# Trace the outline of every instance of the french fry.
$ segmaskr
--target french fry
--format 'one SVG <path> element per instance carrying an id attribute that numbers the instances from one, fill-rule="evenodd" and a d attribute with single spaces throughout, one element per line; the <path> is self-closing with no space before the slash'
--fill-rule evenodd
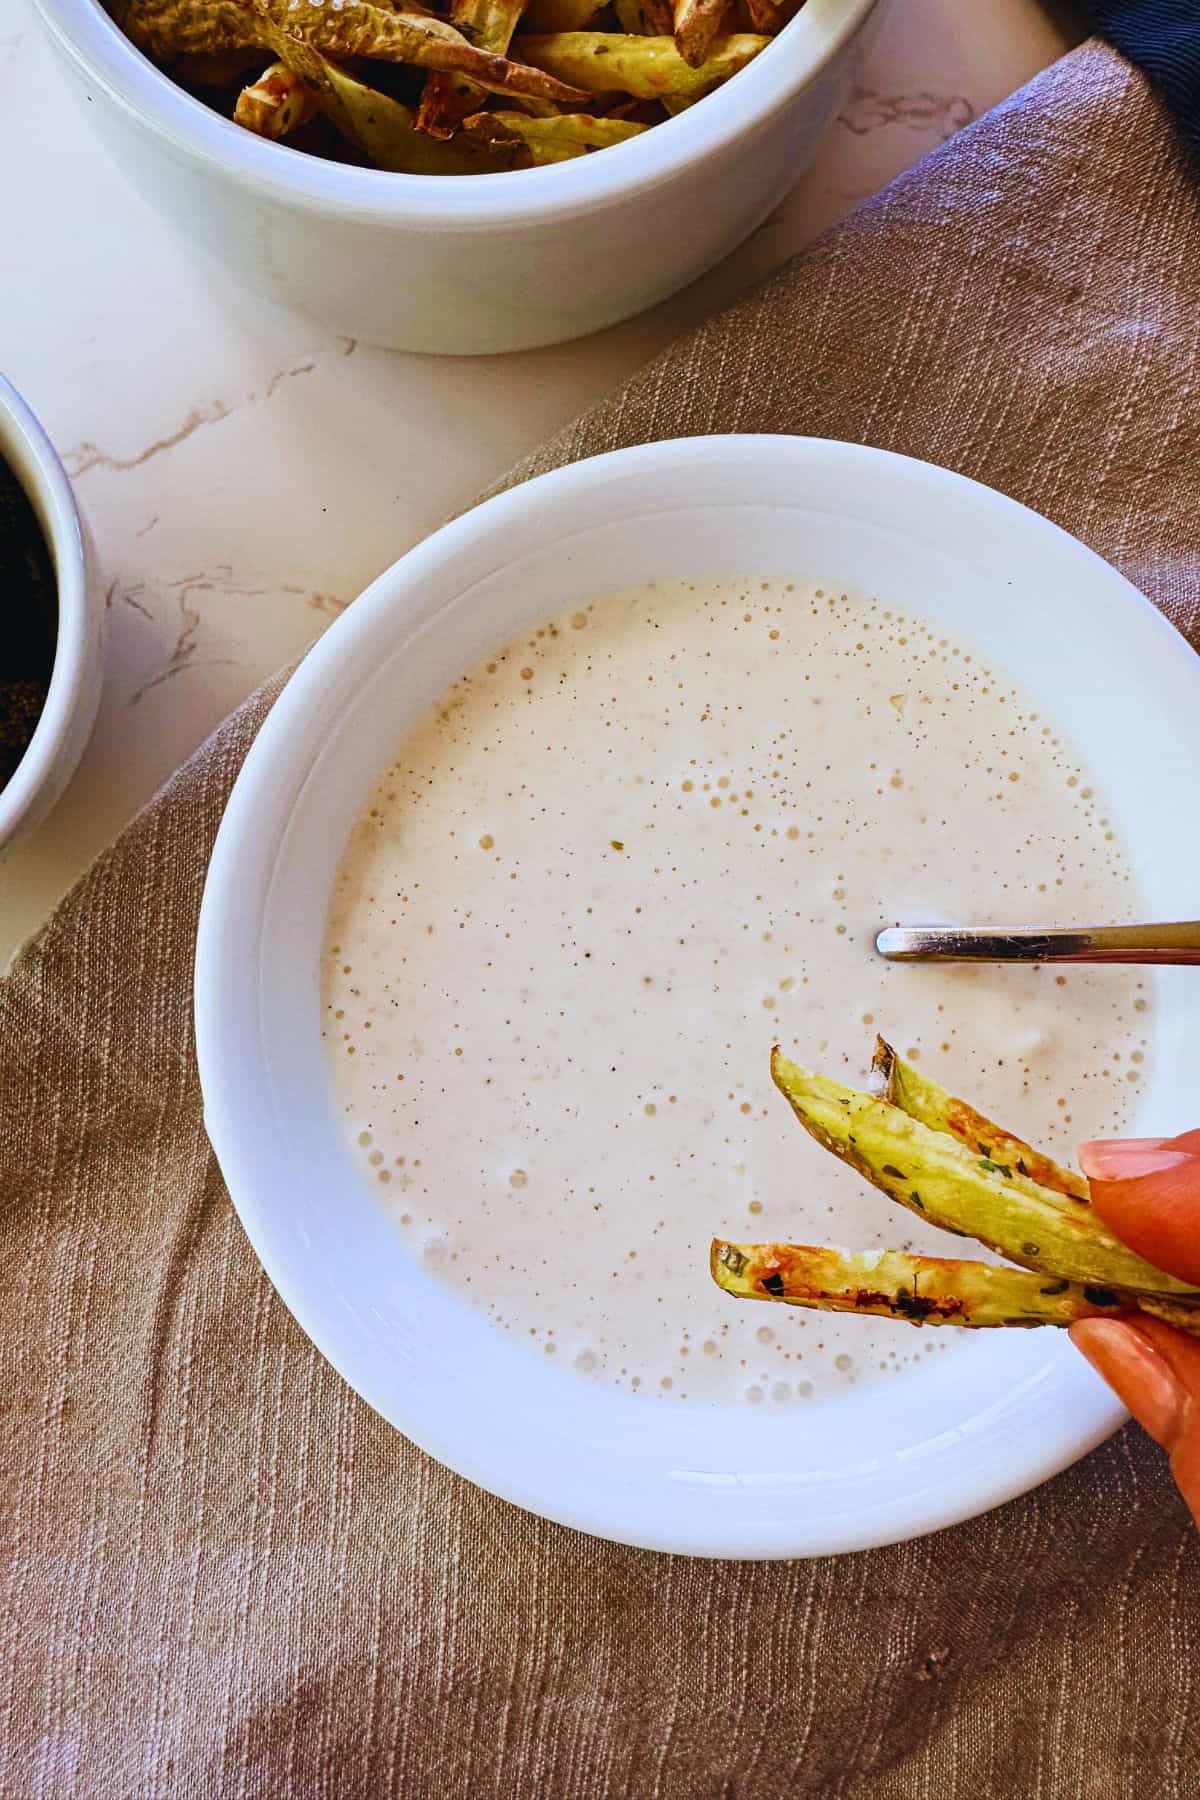
<path id="1" fill-rule="evenodd" d="M 366 57 L 465 74 L 490 91 L 526 93 L 561 102 L 582 102 L 587 93 L 558 79 L 552 71 L 530 67 L 476 47 L 449 23 L 429 15 L 391 11 L 365 0 L 344 0 L 343 6 L 302 4 L 292 11 L 293 0 L 127 0 L 118 20 L 138 47 L 159 60 L 179 54 L 210 53 L 252 46 L 265 48 L 305 75 L 300 55 L 304 48 L 337 60 Z"/>
<path id="2" fill-rule="evenodd" d="M 317 85 L 320 107 L 345 136 L 358 145 L 377 168 L 408 174 L 464 174 L 514 167 L 516 158 L 512 151 L 457 141 L 445 142 L 416 131 L 412 109 L 361 82 L 331 60 L 320 57 Z"/>
<path id="3" fill-rule="evenodd" d="M 244 88 L 238 97 L 233 115 L 235 122 L 258 135 L 277 141 L 309 121 L 316 114 L 319 105 L 318 94 L 310 83 L 278 60 L 269 66 L 254 83 Z"/>
<path id="4" fill-rule="evenodd" d="M 561 116 L 563 110 L 554 103 L 523 95 L 514 95 L 506 98 L 510 108 L 521 110 L 525 115 L 535 118 L 549 118 Z M 595 107 L 597 99 L 593 96 L 589 96 L 589 105 Z"/>
<path id="5" fill-rule="evenodd" d="M 571 159 L 636 137 L 649 128 L 646 124 L 579 113 L 561 115 L 553 118 L 537 119 L 516 111 L 490 111 L 477 114 L 467 120 L 464 129 L 472 140 L 500 147 L 516 143 L 526 151 L 531 164 L 544 164 Z"/>
<path id="6" fill-rule="evenodd" d="M 1200 1302 L 1199 1291 L 1149 1264 L 1109 1236 L 1090 1209 L 1063 1206 L 1062 1197 L 1041 1187 L 1013 1166 L 979 1154 L 946 1133 L 932 1130 L 891 1104 L 816 1075 L 788 1060 L 776 1047 L 771 1064 L 773 1079 L 810 1135 L 890 1197 L 932 1223 L 957 1234 L 971 1236 L 1016 1264 L 1075 1282 Z"/>
<path id="7" fill-rule="evenodd" d="M 1137 1309 L 1186 1331 L 1200 1332 L 1200 1308 L 1185 1300 L 1173 1300 L 1138 1293 L 1135 1298 Z"/>
<path id="8" fill-rule="evenodd" d="M 488 91 L 467 77 L 440 70 L 430 70 L 426 77 L 414 122 L 416 130 L 432 137 L 445 140 L 453 137 L 464 119 L 486 103 Z"/>
<path id="9" fill-rule="evenodd" d="M 677 0 L 674 11 L 673 32 L 675 45 L 683 59 L 693 68 L 701 67 L 708 58 L 714 41 L 721 31 L 730 0 Z"/>
<path id="10" fill-rule="evenodd" d="M 772 1050 L 772 1076 L 807 1132 L 896 1201 L 945 1230 L 974 1237 L 1022 1267 L 1015 1268 L 887 1250 L 856 1252 L 794 1244 L 741 1244 L 714 1239 L 709 1270 L 717 1284 L 736 1297 L 775 1301 L 804 1307 L 966 1327 L 1063 1326 L 1080 1319 L 1141 1311 L 1200 1337 L 1200 1293 L 1146 1263 L 1110 1237 L 1089 1208 L 1086 1183 L 906 1065 L 881 1037 L 871 1067 L 881 1094 L 866 1095 L 809 1072 Z M 1050 1176 L 1056 1187 L 1035 1178 L 1034 1170 Z"/>
<path id="11" fill-rule="evenodd" d="M 877 1037 L 872 1066 L 873 1085 L 877 1094 L 931 1130 L 946 1132 L 980 1155 L 1016 1169 L 1018 1173 L 1055 1192 L 1085 1205 L 1091 1202 L 1085 1177 L 1061 1166 L 985 1116 L 968 1103 L 953 1096 L 903 1061 L 882 1037 Z"/>
<path id="12" fill-rule="evenodd" d="M 450 11 L 451 22 L 473 43 L 484 49 L 503 53 L 507 51 L 524 11 L 524 3 L 518 4 L 516 0 L 452 0 Z"/>
<path id="13" fill-rule="evenodd" d="M 806 1245 L 733 1243 L 714 1239 L 710 1255 L 711 1273 L 718 1286 L 736 1297 L 780 1302 L 813 1309 L 891 1317 L 917 1325 L 949 1325 L 972 1328 L 1067 1326 L 1079 1319 L 1117 1316 L 1132 1309 L 1133 1298 L 1104 1287 L 1072 1283 L 1040 1273 L 971 1261 L 909 1254 L 897 1251 L 853 1252 Z M 1187 1329 L 1200 1333 L 1200 1313 L 1191 1314 Z"/>
<path id="14" fill-rule="evenodd" d="M 465 76 L 434 70 L 427 75 L 415 121 L 418 130 L 442 139 L 452 136 L 464 119 L 486 103 L 487 90 Z M 516 27 L 522 16 L 524 0 L 456 0 L 451 9 L 451 22 L 469 41 L 485 51 L 503 55 L 507 53 Z"/>
<path id="15" fill-rule="evenodd" d="M 682 58 L 671 38 L 600 32 L 577 32 L 544 35 L 532 34 L 517 40 L 523 61 L 560 81 L 594 94 L 616 90 L 647 99 L 680 96 L 699 97 L 740 71 L 771 40 L 755 34 L 732 34 L 717 39 L 706 62 L 694 69 Z"/>
<path id="16" fill-rule="evenodd" d="M 447 0 L 406 0 L 103 0 L 115 21 L 138 47 L 189 87 L 215 90 L 205 97 L 246 129 L 274 141 L 297 132 L 319 112 L 377 166 L 409 172 L 464 173 L 552 162 L 604 148 L 635 134 L 602 128 L 601 120 L 645 129 L 689 107 L 746 65 L 802 0 L 556 0 Z M 505 110 L 550 123 L 586 105 L 588 123 L 536 133 L 477 123 L 494 106 L 491 96 L 503 96 Z M 409 87 L 382 78 L 385 93 L 358 79 L 364 59 L 425 71 L 415 117 L 409 112 Z M 305 150 L 334 157 L 343 154 L 327 125 L 301 136 Z M 454 156 L 427 157 L 412 140 L 414 134 L 447 143 L 461 137 Z M 340 91 L 330 66 L 358 85 Z M 761 19 L 764 32 L 734 27 Z"/>
<path id="17" fill-rule="evenodd" d="M 674 14 L 667 0 L 614 0 L 613 10 L 622 31 L 633 35 L 648 36 L 671 36 L 674 31 Z M 695 104 L 696 100 L 687 96 L 664 96 L 657 102 L 668 116 L 674 116 Z"/>

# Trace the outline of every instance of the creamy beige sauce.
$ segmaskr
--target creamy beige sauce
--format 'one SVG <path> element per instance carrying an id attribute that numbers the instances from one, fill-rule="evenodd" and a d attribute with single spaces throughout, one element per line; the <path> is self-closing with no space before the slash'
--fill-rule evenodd
<path id="1" fill-rule="evenodd" d="M 401 747 L 348 841 L 332 904 L 324 967 L 324 1024 L 333 1087 L 355 1157 L 409 1252 L 533 1352 L 644 1395 L 792 1406 L 938 1353 L 955 1334 L 731 1300 L 709 1283 L 710 1236 L 969 1252 L 880 1197 L 807 1140 L 768 1078 L 771 1043 L 829 1074 L 861 1085 L 877 1029 L 930 1074 L 1064 1157 L 1080 1139 L 1124 1128 L 1146 1071 L 1149 996 L 1136 970 L 888 966 L 872 950 L 873 933 L 886 922 L 1065 922 L 1133 916 L 1138 899 L 1106 804 L 1060 731 L 970 650 L 918 618 L 801 583 L 656 584 L 564 615 L 469 672 Z"/>

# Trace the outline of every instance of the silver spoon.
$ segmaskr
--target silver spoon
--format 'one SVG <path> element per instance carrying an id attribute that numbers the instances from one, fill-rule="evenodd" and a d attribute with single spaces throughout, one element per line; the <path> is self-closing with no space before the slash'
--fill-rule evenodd
<path id="1" fill-rule="evenodd" d="M 1061 928 L 1037 927 L 891 927 L 878 932 L 875 949 L 884 957 L 896 961 L 993 961 L 1200 965 L 1200 921 L 1173 923 Z"/>

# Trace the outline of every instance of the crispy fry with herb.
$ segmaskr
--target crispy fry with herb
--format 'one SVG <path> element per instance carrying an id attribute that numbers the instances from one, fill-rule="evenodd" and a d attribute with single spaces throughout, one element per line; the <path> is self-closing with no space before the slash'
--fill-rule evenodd
<path id="1" fill-rule="evenodd" d="M 476 47 L 449 23 L 430 15 L 392 11 L 364 0 L 347 0 L 343 7 L 303 5 L 293 12 L 291 0 L 128 0 L 119 21 L 133 41 L 150 56 L 163 59 L 179 54 L 210 53 L 253 46 L 269 50 L 293 68 L 307 74 L 300 59 L 305 48 L 336 60 L 363 57 L 465 73 L 489 91 L 527 93 L 551 100 L 577 103 L 587 96 L 546 70 L 530 67 Z"/>
<path id="2" fill-rule="evenodd" d="M 985 1116 L 968 1103 L 953 1096 L 903 1061 L 882 1037 L 877 1037 L 871 1072 L 878 1095 L 933 1131 L 947 1132 L 971 1150 L 1014 1169 L 1044 1187 L 1084 1204 L 1089 1204 L 1088 1184 L 1082 1175 L 1061 1166 Z"/>
<path id="3" fill-rule="evenodd" d="M 1072 1281 L 1200 1301 L 1200 1292 L 1149 1264 L 1111 1237 L 1088 1208 L 1064 1209 L 1061 1196 L 1044 1189 L 1010 1165 L 982 1155 L 943 1132 L 932 1130 L 890 1104 L 816 1075 L 790 1061 L 776 1048 L 772 1055 L 772 1077 L 809 1134 L 890 1197 L 936 1226 L 975 1238 L 1014 1263 Z"/>
<path id="4" fill-rule="evenodd" d="M 529 162 L 539 164 L 568 160 L 638 136 L 650 127 L 636 122 L 576 113 L 541 119 L 518 112 L 489 111 L 477 114 L 465 122 L 465 132 L 472 140 L 498 148 L 517 147 L 525 151 Z"/>
<path id="5" fill-rule="evenodd" d="M 744 68 L 769 40 L 754 34 L 732 34 L 716 39 L 707 60 L 694 69 L 683 59 L 671 38 L 600 32 L 578 32 L 523 36 L 517 41 L 524 61 L 560 81 L 594 94 L 620 91 L 645 99 L 660 99 L 666 96 L 700 97 Z"/>
<path id="6" fill-rule="evenodd" d="M 242 89 L 235 106 L 234 121 L 258 135 L 274 140 L 279 140 L 309 121 L 317 113 L 319 104 L 317 92 L 305 78 L 278 61 L 269 66 L 255 82 Z"/>
<path id="7" fill-rule="evenodd" d="M 678 0 L 674 10 L 673 33 L 675 45 L 683 59 L 693 68 L 702 66 L 709 56 L 713 44 L 721 30 L 730 0 Z"/>
<path id="8" fill-rule="evenodd" d="M 1133 1308 L 1135 1298 L 1104 1287 L 1079 1284 L 1022 1269 L 887 1250 L 858 1253 L 823 1247 L 783 1244 L 737 1244 L 714 1239 L 710 1257 L 712 1277 L 721 1288 L 737 1297 L 776 1301 L 808 1308 L 891 1317 L 912 1323 L 981 1328 L 1048 1325 L 1064 1327 L 1083 1317 L 1114 1317 Z M 1200 1309 L 1189 1316 L 1188 1329 L 1200 1332 Z"/>
<path id="9" fill-rule="evenodd" d="M 872 1066 L 880 1094 L 864 1094 L 806 1070 L 773 1049 L 771 1076 L 810 1135 L 890 1197 L 936 1226 L 977 1240 L 1022 1267 L 1016 1268 L 888 1250 L 853 1252 L 812 1245 L 712 1243 L 709 1268 L 716 1283 L 734 1296 L 928 1323 L 978 1327 L 1059 1325 L 1139 1310 L 1200 1336 L 1200 1291 L 1160 1271 L 1112 1238 L 1091 1210 L 1086 1183 L 910 1068 L 880 1037 Z"/>
<path id="10" fill-rule="evenodd" d="M 416 130 L 439 139 L 449 139 L 453 137 L 464 119 L 474 113 L 486 102 L 488 91 L 466 77 L 439 70 L 431 70 L 426 78 L 414 122 Z"/>
<path id="11" fill-rule="evenodd" d="M 639 36 L 671 36 L 674 31 L 674 14 L 667 0 L 614 0 L 613 11 L 621 30 L 626 33 Z M 687 96 L 663 96 L 658 102 L 668 116 L 675 116 L 695 104 L 696 100 Z"/>
<path id="12" fill-rule="evenodd" d="M 394 0 L 104 0 L 115 21 L 142 51 L 245 128 L 272 142 L 292 137 L 309 153 L 338 155 L 334 129 L 379 168 L 418 174 L 464 174 L 547 164 L 609 147 L 694 105 L 751 61 L 799 0 L 590 0 Z M 549 125 L 569 114 L 591 122 L 527 134 L 510 117 L 485 126 L 480 116 L 518 113 Z M 454 147 L 452 155 L 425 154 L 412 134 Z M 367 65 L 374 60 L 404 72 L 373 78 Z M 605 119 L 638 128 L 622 132 L 600 128 Z M 302 129 L 318 114 L 324 115 L 312 131 Z"/>
<path id="13" fill-rule="evenodd" d="M 415 122 L 418 130 L 440 138 L 450 138 L 465 119 L 485 105 L 488 90 L 464 76 L 434 69 L 426 78 Z M 455 0 L 450 13 L 451 22 L 472 43 L 482 50 L 503 55 L 507 54 L 515 30 L 522 16 L 524 0 Z"/>
<path id="14" fill-rule="evenodd" d="M 513 167 L 516 159 L 512 150 L 457 140 L 445 142 L 416 131 L 412 109 L 359 81 L 329 59 L 317 58 L 319 104 L 346 137 L 358 145 L 376 167 L 395 172 L 415 174 L 451 174 L 474 173 Z"/>
<path id="15" fill-rule="evenodd" d="M 524 0 L 519 5 L 517 0 L 453 0 L 450 9 L 451 22 L 473 43 L 486 50 L 506 52 L 524 12 Z"/>

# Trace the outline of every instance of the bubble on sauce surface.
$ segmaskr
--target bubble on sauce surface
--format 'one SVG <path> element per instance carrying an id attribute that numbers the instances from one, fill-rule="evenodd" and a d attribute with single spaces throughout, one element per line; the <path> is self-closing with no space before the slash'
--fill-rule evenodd
<path id="1" fill-rule="evenodd" d="M 1152 991 L 1126 972 L 890 968 L 870 954 L 870 932 L 894 916 L 994 917 L 1000 905 L 1061 921 L 1133 911 L 1137 897 L 1109 802 L 1064 735 L 986 656 L 888 605 L 803 583 L 664 583 L 547 621 L 461 679 L 407 740 L 377 785 L 337 876 L 322 974 L 326 1053 L 359 1168 L 399 1226 L 396 1241 L 530 1351 L 657 1403 L 784 1404 L 904 1376 L 954 1347 L 950 1339 L 913 1345 L 910 1326 L 732 1301 L 709 1282 L 708 1235 L 896 1247 L 896 1209 L 798 1135 L 765 1069 L 772 1038 L 799 1060 L 861 1087 L 875 1029 L 919 1056 L 923 1070 L 1064 1158 L 1077 1138 L 1121 1131 L 1151 1074 Z M 904 1242 L 945 1255 L 945 1236 L 905 1217 Z"/>
<path id="2" fill-rule="evenodd" d="M 420 1255 L 423 1262 L 432 1269 L 442 1270 L 449 1258 L 449 1247 L 446 1238 L 439 1234 L 427 1234 L 420 1243 Z"/>

